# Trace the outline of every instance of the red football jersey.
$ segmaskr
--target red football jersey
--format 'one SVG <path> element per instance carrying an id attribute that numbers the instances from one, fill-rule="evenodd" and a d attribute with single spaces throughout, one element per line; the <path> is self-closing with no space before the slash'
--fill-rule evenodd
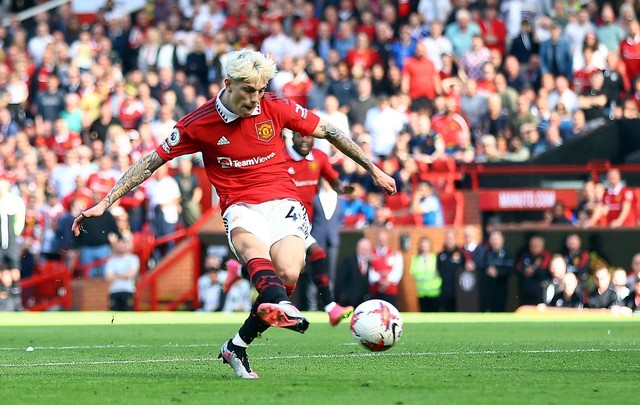
<path id="1" fill-rule="evenodd" d="M 625 187 L 621 187 L 612 190 L 607 188 L 603 196 L 603 204 L 608 207 L 608 212 L 606 220 L 608 225 L 619 216 L 622 210 L 623 203 L 628 201 L 631 205 L 631 209 L 627 217 L 624 222 L 624 225 L 629 226 L 636 226 L 636 214 L 633 205 L 633 201 L 634 197 L 633 192 L 631 189 Z"/>
<path id="2" fill-rule="evenodd" d="M 319 180 L 322 177 L 329 181 L 333 181 L 339 178 L 339 174 L 332 166 L 327 155 L 319 149 L 313 149 L 305 158 L 290 147 L 287 154 L 287 160 L 288 172 L 299 192 L 308 215 L 310 221 L 313 216 L 313 198 L 318 193 L 319 187 Z"/>
<path id="3" fill-rule="evenodd" d="M 217 96 L 179 120 L 171 134 L 156 150 L 161 158 L 169 160 L 185 154 L 202 152 L 206 174 L 219 195 L 222 213 L 232 204 L 241 202 L 251 204 L 255 204 L 277 199 L 291 198 L 301 201 L 300 195 L 287 171 L 285 142 L 281 134 L 283 127 L 302 133 L 311 134 L 316 128 L 319 121 L 318 116 L 297 104 L 269 93 L 264 96 L 250 117 L 241 118 L 227 109 L 219 100 L 224 88 Z"/>

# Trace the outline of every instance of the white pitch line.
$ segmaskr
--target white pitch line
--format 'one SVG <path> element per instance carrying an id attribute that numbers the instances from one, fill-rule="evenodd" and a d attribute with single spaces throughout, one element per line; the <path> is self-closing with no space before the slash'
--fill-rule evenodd
<path id="1" fill-rule="evenodd" d="M 332 354 L 300 355 L 266 356 L 252 358 L 255 360 L 285 360 L 308 359 L 341 358 L 352 358 L 380 356 L 453 356 L 505 354 L 549 354 L 572 353 L 590 353 L 613 352 L 639 352 L 640 348 L 606 348 L 600 349 L 592 348 L 590 349 L 548 349 L 513 351 L 498 351 L 494 350 L 478 351 L 427 352 L 392 352 L 376 353 L 368 352 L 344 354 L 340 355 Z M 88 365 L 111 365 L 157 363 L 172 363 L 216 360 L 218 357 L 188 358 L 172 357 L 174 358 L 156 359 L 123 360 L 76 362 L 16 363 L 4 364 L 0 364 L 0 367 L 10 368 L 25 367 L 46 367 L 65 366 Z"/>

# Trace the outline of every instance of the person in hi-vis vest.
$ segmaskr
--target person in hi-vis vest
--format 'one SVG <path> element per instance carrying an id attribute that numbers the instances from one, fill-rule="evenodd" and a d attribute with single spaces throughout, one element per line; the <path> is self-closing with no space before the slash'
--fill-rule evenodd
<path id="1" fill-rule="evenodd" d="M 432 248 L 432 243 L 429 237 L 422 237 L 418 244 L 418 251 L 416 255 L 412 256 L 410 268 L 410 272 L 414 279 L 421 312 L 438 312 L 440 305 L 439 301 L 441 293 L 442 279 L 437 269 L 437 257 Z"/>

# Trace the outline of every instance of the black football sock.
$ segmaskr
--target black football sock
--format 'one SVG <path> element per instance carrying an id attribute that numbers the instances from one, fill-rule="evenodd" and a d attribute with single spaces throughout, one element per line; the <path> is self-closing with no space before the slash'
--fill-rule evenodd
<path id="1" fill-rule="evenodd" d="M 318 249 L 310 255 L 309 261 L 311 277 L 313 282 L 319 293 L 320 300 L 323 307 L 325 307 L 334 301 L 329 284 L 329 278 L 327 268 L 326 252 L 322 249 Z"/>
<path id="2" fill-rule="evenodd" d="M 251 281 L 258 293 L 261 302 L 268 303 L 277 303 L 288 300 L 283 281 L 276 273 L 272 264 L 269 260 L 261 258 L 250 259 L 247 265 Z"/>

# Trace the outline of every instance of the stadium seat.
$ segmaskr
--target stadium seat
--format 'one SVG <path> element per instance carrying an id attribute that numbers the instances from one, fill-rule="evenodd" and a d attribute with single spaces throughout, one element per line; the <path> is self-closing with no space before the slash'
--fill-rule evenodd
<path id="1" fill-rule="evenodd" d="M 407 214 L 401 214 L 397 216 L 391 216 L 390 221 L 395 225 L 402 226 L 400 225 L 417 226 L 422 226 L 423 224 L 421 214 L 416 214 L 411 213 Z"/>
<path id="2" fill-rule="evenodd" d="M 347 215 L 344 217 L 343 224 L 346 227 L 351 228 L 355 227 L 358 223 L 366 221 L 364 214 L 357 214 L 353 215 Z"/>
<path id="3" fill-rule="evenodd" d="M 431 182 L 434 187 L 442 192 L 447 193 L 453 192 L 455 189 L 455 181 L 462 179 L 462 174 L 457 169 L 455 160 L 450 157 L 443 157 L 433 161 L 429 170 L 425 172 L 421 172 L 420 176 L 421 180 L 427 180 Z"/>
<path id="4" fill-rule="evenodd" d="M 455 226 L 463 225 L 464 213 L 464 195 L 459 191 L 454 191 L 452 192 L 445 192 L 440 195 L 440 199 L 444 215 L 445 224 L 448 225 L 457 225 Z"/>
<path id="5" fill-rule="evenodd" d="M 398 192 L 397 194 L 391 195 L 386 196 L 385 201 L 385 206 L 391 210 L 391 211 L 395 211 L 406 210 L 410 207 L 411 203 L 411 197 L 405 192 Z"/>

